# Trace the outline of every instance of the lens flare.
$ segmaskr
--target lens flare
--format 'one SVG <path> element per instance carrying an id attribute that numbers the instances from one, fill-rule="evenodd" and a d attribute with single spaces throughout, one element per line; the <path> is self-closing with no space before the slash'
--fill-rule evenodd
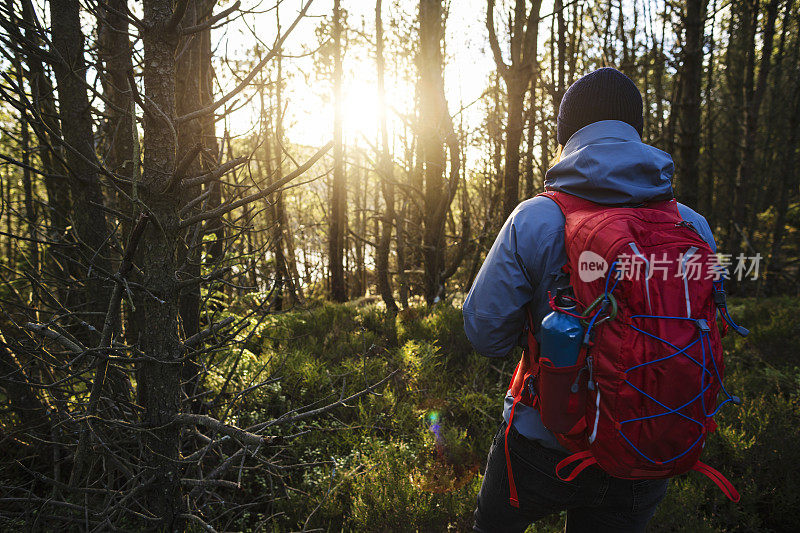
<path id="1" fill-rule="evenodd" d="M 423 408 L 420 420 L 424 426 L 426 431 L 430 431 L 434 436 L 433 449 L 419 458 L 420 462 L 412 476 L 412 481 L 420 490 L 436 493 L 445 493 L 458 490 L 474 478 L 479 469 L 479 462 L 464 449 L 466 443 L 463 437 L 458 437 L 458 431 L 453 434 L 449 433 L 455 428 L 448 428 L 448 435 L 443 431 L 444 421 L 443 411 L 438 409 L 431 409 L 432 405 L 429 404 Z"/>

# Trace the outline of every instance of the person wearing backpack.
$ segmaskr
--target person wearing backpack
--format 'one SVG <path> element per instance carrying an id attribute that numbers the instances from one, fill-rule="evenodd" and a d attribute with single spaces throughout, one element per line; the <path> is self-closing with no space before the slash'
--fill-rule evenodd
<path id="1" fill-rule="evenodd" d="M 643 532 L 667 491 L 669 477 L 694 469 L 708 475 L 731 499 L 738 501 L 738 493 L 720 473 L 699 461 L 706 434 L 716 429 L 712 416 L 724 402 L 740 402 L 721 385 L 724 369 L 716 312 L 743 334 L 747 332 L 730 321 L 720 280 L 700 269 L 688 270 L 698 263 L 705 267 L 714 262 L 716 247 L 710 227 L 701 215 L 674 200 L 672 186 L 673 162 L 669 154 L 642 142 L 643 110 L 641 94 L 632 80 L 614 68 L 601 68 L 577 80 L 563 95 L 557 120 L 559 161 L 546 172 L 545 193 L 524 201 L 510 214 L 475 279 L 463 307 L 464 329 L 475 350 L 488 357 L 505 357 L 518 345 L 525 349 L 505 399 L 503 421 L 490 450 L 475 513 L 474 531 L 521 531 L 545 516 L 566 511 L 566 532 Z M 717 405 L 718 391 L 723 390 L 726 399 Z M 654 275 L 660 260 L 664 276 Z"/>

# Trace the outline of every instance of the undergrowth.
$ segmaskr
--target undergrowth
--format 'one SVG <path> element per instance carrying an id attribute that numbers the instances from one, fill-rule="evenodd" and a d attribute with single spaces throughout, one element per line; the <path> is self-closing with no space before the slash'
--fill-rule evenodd
<path id="1" fill-rule="evenodd" d="M 256 469 L 243 474 L 244 498 L 268 491 L 274 496 L 269 504 L 254 508 L 237 527 L 244 530 L 291 531 L 305 528 L 326 531 L 469 531 L 486 455 L 499 422 L 503 396 L 513 370 L 514 358 L 488 360 L 473 352 L 464 335 L 460 309 L 443 303 L 432 309 L 410 308 L 391 320 L 379 306 L 323 303 L 309 308 L 267 318 L 247 343 L 248 357 L 241 360 L 235 374 L 247 386 L 244 376 L 275 375 L 281 379 L 258 388 L 245 398 L 243 423 L 244 427 L 294 410 L 327 405 L 392 375 L 383 385 L 322 415 L 276 429 L 290 439 L 273 453 L 282 455 L 281 467 L 269 473 Z M 710 480 L 694 472 L 672 480 L 668 494 L 651 523 L 649 531 L 786 531 L 795 529 L 794 513 L 800 505 L 800 492 L 796 488 L 800 459 L 797 430 L 800 425 L 800 321 L 800 302 L 789 297 L 732 302 L 731 313 L 753 332 L 747 340 L 727 336 L 727 387 L 745 401 L 740 407 L 724 408 L 717 418 L 719 429 L 709 440 L 702 459 L 725 473 L 743 496 L 739 504 L 730 503 Z M 555 516 L 528 531 L 558 531 L 563 525 L 563 516 Z"/>

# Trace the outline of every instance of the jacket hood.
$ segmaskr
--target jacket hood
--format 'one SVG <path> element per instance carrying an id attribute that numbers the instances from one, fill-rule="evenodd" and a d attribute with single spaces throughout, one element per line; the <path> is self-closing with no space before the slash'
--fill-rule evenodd
<path id="1" fill-rule="evenodd" d="M 545 189 L 565 192 L 597 203 L 609 205 L 637 204 L 647 201 L 671 199 L 673 195 L 671 181 L 674 169 L 673 160 L 669 154 L 642 142 L 637 131 L 627 123 L 615 120 L 604 120 L 587 125 L 572 135 L 564 147 L 561 160 L 547 171 L 545 179 Z"/>

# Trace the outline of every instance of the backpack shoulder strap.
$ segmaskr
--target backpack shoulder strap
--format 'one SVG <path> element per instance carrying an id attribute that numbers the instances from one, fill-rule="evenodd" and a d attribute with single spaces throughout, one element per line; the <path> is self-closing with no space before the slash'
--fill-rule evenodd
<path id="1" fill-rule="evenodd" d="M 674 213 L 682 220 L 682 218 L 677 207 L 677 200 L 673 198 L 665 200 L 658 200 L 646 201 L 636 205 L 611 205 L 599 204 L 572 194 L 561 191 L 548 190 L 537 195 L 547 197 L 556 202 L 565 215 L 572 212 L 584 209 L 600 209 L 618 207 L 646 207 L 667 210 Z"/>
<path id="2" fill-rule="evenodd" d="M 571 194 L 560 191 L 550 191 L 552 190 L 537 194 L 537 196 L 543 196 L 551 199 L 558 205 L 565 217 L 569 214 L 582 209 L 593 208 L 597 208 L 599 204 L 590 201 Z"/>

